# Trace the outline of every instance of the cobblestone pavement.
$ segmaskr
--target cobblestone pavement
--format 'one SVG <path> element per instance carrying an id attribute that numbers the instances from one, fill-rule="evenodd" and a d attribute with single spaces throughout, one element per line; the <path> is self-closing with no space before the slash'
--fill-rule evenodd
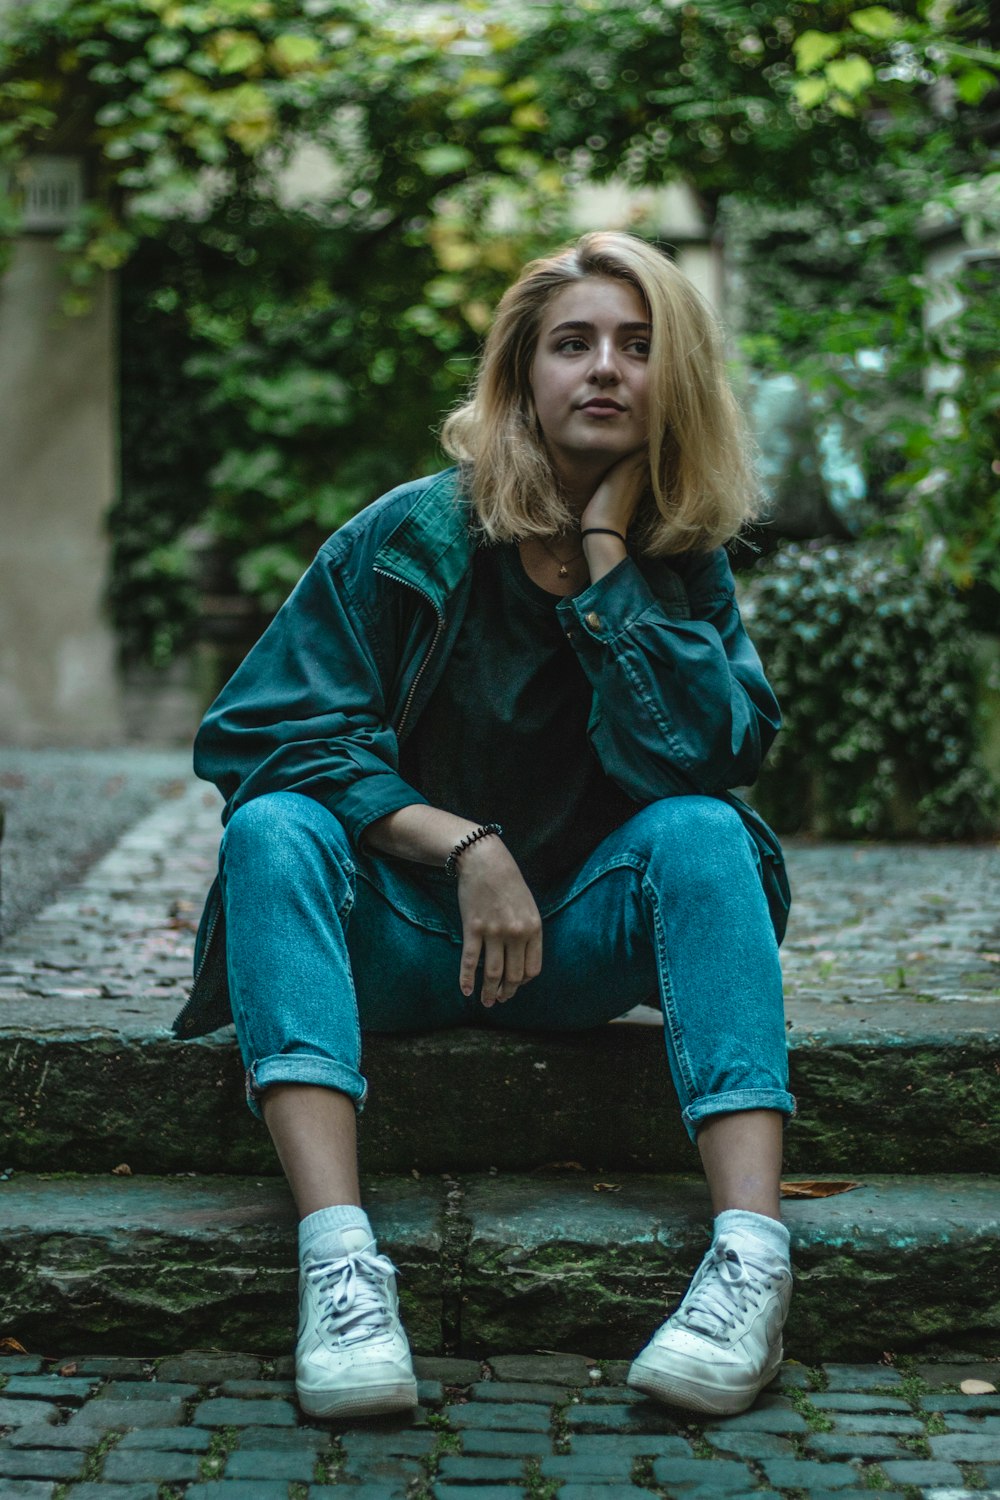
<path id="1" fill-rule="evenodd" d="M 934 1008 L 986 1018 L 1000 1000 L 1000 849 L 994 843 L 968 846 L 815 844 L 791 841 L 788 852 L 795 901 L 783 956 L 790 1015 L 797 1005 L 835 1009 L 839 1001 L 861 1006 L 918 1004 L 926 1021 Z M 0 950 L 0 1025 L 34 1024 L 42 1028 L 108 1026 L 126 1030 L 170 1025 L 189 982 L 194 930 L 202 899 L 214 873 L 220 828 L 218 794 L 192 779 L 176 783 L 173 796 L 130 832 L 77 884 L 19 930 Z"/>
<path id="2" fill-rule="evenodd" d="M 626 1365 L 597 1365 L 579 1355 L 499 1356 L 483 1364 L 461 1359 L 417 1360 L 421 1405 L 412 1419 L 336 1425 L 301 1420 L 294 1405 L 289 1363 L 233 1354 L 191 1353 L 149 1363 L 129 1358 L 0 1358 L 0 1495 L 5 1500 L 211 1500 L 315 1500 L 335 1492 L 361 1500 L 436 1500 L 448 1495 L 481 1499 L 604 1500 L 655 1495 L 680 1500 L 780 1500 L 898 1496 L 902 1500 L 996 1500 L 1000 1493 L 1000 1394 L 963 1394 L 959 1385 L 970 1378 L 993 1385 L 1000 1367 L 969 1362 L 907 1366 L 785 1366 L 779 1381 L 749 1412 L 733 1419 L 703 1420 L 632 1399 L 622 1383 Z"/>
<path id="3" fill-rule="evenodd" d="M 168 796 L 177 794 L 191 778 L 191 756 L 188 750 L 121 749 L 29 749 L 0 746 L 0 803 L 7 815 L 3 836 L 2 931 L 6 938 L 115 845 L 118 838 Z"/>

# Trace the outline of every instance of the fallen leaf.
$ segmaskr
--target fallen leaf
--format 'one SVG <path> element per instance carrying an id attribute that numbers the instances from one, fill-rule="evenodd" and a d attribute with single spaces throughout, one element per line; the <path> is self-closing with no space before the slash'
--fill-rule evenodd
<path id="1" fill-rule="evenodd" d="M 594 1192 L 617 1192 L 621 1190 L 621 1186 L 618 1184 L 603 1182 L 598 1182 L 593 1185 Z"/>
<path id="2" fill-rule="evenodd" d="M 961 1392 L 968 1395 L 983 1395 L 996 1393 L 997 1387 L 989 1382 L 981 1379 L 966 1379 L 959 1384 Z"/>
<path id="3" fill-rule="evenodd" d="M 843 1193 L 860 1187 L 862 1184 L 856 1181 L 812 1180 L 782 1181 L 780 1185 L 782 1198 L 819 1199 Z"/>
<path id="4" fill-rule="evenodd" d="M 77 1374 L 79 1367 L 76 1362 L 70 1362 L 59 1367 L 58 1374 L 64 1377 L 71 1377 Z"/>
<path id="5" fill-rule="evenodd" d="M 14 1338 L 6 1337 L 0 1339 L 0 1352 L 18 1354 L 25 1354 L 29 1351 Z"/>
<path id="6" fill-rule="evenodd" d="M 132 1170 L 128 1164 L 122 1163 L 112 1169 L 112 1175 L 125 1176 L 133 1175 Z"/>

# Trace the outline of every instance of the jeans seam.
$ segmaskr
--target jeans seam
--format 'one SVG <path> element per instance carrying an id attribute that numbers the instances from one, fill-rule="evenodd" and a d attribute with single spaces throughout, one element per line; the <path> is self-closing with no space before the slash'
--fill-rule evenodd
<path id="1" fill-rule="evenodd" d="M 638 871 L 644 878 L 648 863 L 640 856 L 630 851 L 624 851 L 588 873 L 586 878 L 577 880 L 564 894 L 548 903 L 539 903 L 539 911 L 542 918 L 547 919 L 576 898 L 605 875 L 619 869 L 632 869 Z"/>
<path id="2" fill-rule="evenodd" d="M 647 879 L 648 865 L 642 876 L 642 887 L 653 915 L 654 940 L 657 956 L 657 971 L 659 983 L 661 1004 L 665 1022 L 665 1034 L 669 1034 L 671 1047 L 677 1062 L 677 1070 L 687 1094 L 686 1100 L 680 1101 L 682 1113 L 697 1095 L 692 1064 L 683 1040 L 683 1030 L 678 1020 L 669 969 L 667 945 L 663 931 L 658 894 Z"/>
<path id="3" fill-rule="evenodd" d="M 359 870 L 359 878 L 365 881 L 366 885 L 399 916 L 420 930 L 448 938 L 452 942 L 456 941 L 452 928 L 444 919 L 437 917 L 429 917 L 424 913 L 419 913 L 408 906 L 401 903 L 394 891 L 390 894 L 379 882 Z"/>

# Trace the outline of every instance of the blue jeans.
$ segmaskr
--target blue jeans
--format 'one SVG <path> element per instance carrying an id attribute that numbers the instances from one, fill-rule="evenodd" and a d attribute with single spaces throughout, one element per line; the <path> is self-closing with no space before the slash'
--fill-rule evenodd
<path id="1" fill-rule="evenodd" d="M 236 811 L 225 830 L 220 858 L 233 1015 L 247 1074 L 248 1101 L 259 1114 L 258 1096 L 271 1084 L 297 1082 L 339 1089 L 361 1105 L 368 1089 L 361 1071 L 361 1031 L 422 1031 L 454 1025 L 550 1030 L 596 1027 L 657 996 L 663 1012 L 667 1056 L 688 1134 L 714 1114 L 754 1109 L 794 1113 L 788 1082 L 780 966 L 753 843 L 734 809 L 710 796 L 675 797 L 650 804 L 600 843 L 578 871 L 536 897 L 543 921 L 543 969 L 508 1002 L 488 1009 L 458 988 L 461 930 L 456 884 L 440 871 L 398 860 L 354 853 L 339 822 L 322 804 L 302 794 L 281 792 L 259 796 Z"/>

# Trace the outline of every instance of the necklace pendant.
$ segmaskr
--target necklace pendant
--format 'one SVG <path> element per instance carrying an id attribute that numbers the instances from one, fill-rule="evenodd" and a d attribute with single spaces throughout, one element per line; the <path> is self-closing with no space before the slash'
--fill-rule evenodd
<path id="1" fill-rule="evenodd" d="M 559 568 L 559 577 L 564 577 L 568 576 L 568 569 L 565 564 L 561 564 Z"/>

